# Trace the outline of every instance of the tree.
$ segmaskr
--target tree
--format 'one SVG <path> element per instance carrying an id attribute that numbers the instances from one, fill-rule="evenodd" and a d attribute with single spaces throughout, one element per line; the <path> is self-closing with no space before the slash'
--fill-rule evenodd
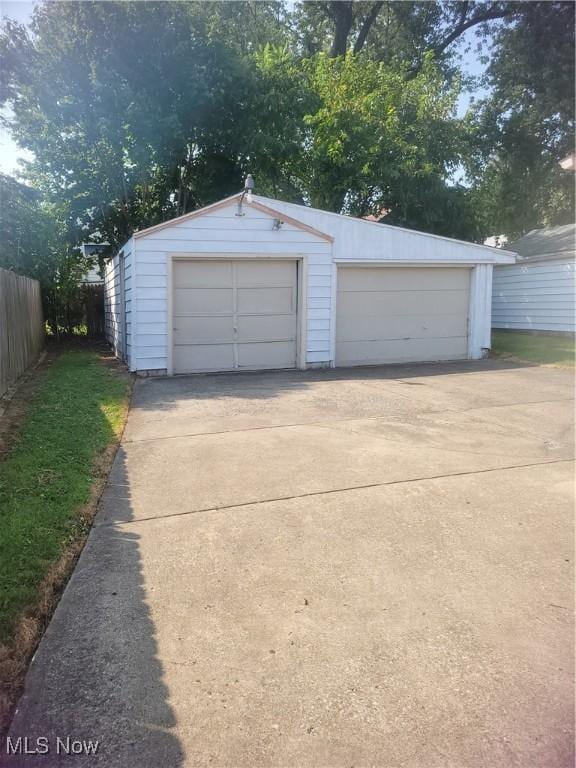
<path id="1" fill-rule="evenodd" d="M 349 54 L 336 59 L 319 53 L 299 65 L 286 51 L 268 48 L 257 60 L 261 79 L 260 94 L 283 93 L 275 105 L 281 108 L 271 134 L 260 130 L 261 151 L 255 157 L 278 153 L 276 186 L 316 207 L 361 216 L 387 211 L 386 220 L 450 234 L 457 223 L 459 235 L 470 217 L 442 217 L 443 203 L 453 209 L 458 199 L 463 206 L 465 197 L 456 187 L 450 191 L 448 179 L 468 150 L 469 126 L 453 117 L 458 83 L 446 88 L 442 75 L 431 59 L 425 62 L 420 72 L 407 82 L 405 69 Z"/>
<path id="2" fill-rule="evenodd" d="M 534 111 L 526 98 L 510 107 L 502 94 L 515 92 L 513 63 L 524 38 L 536 35 L 541 14 L 554 22 L 545 5 L 492 2 L 309 2 L 297 4 L 292 13 L 280 2 L 43 3 L 36 9 L 31 31 L 8 21 L 0 38 L 0 100 L 14 109 L 13 134 L 37 159 L 25 169 L 25 179 L 57 207 L 69 242 L 93 238 L 119 245 L 136 230 L 197 208 L 240 190 L 245 173 L 254 173 L 260 193 L 358 215 L 386 211 L 388 221 L 461 237 L 481 238 L 481 229 L 507 209 L 493 191 L 504 190 L 515 217 L 526 202 L 510 194 L 514 179 L 538 178 L 540 191 L 557 189 L 555 164 L 562 142 L 556 139 L 569 108 L 569 98 L 560 118 L 550 112 L 554 99 L 545 99 L 545 78 L 538 84 L 537 56 L 527 65 L 528 83 L 543 108 Z M 455 118 L 455 103 L 461 80 L 454 52 L 461 35 L 471 28 L 486 36 L 499 23 L 492 81 L 496 97 L 466 121 Z M 465 162 L 475 186 L 471 191 L 453 183 L 454 172 Z M 559 51 L 566 83 L 570 44 Z M 527 152 L 535 174 L 522 175 Z M 551 43 L 549 34 L 537 50 L 540 58 Z M 547 207 L 541 196 L 528 207 Z"/>
<path id="3" fill-rule="evenodd" d="M 83 308 L 79 299 L 79 288 L 82 278 L 94 264 L 92 260 L 83 256 L 81 250 L 73 245 L 76 238 L 68 231 L 63 210 L 43 200 L 39 192 L 4 174 L 0 174 L 0 199 L 2 203 L 2 215 L 0 219 L 0 267 L 37 279 L 41 287 L 46 322 L 53 333 L 65 332 L 70 334 L 82 316 Z"/>
<path id="4" fill-rule="evenodd" d="M 228 150 L 231 135 L 246 102 L 245 70 L 248 64 L 218 42 L 200 36 L 193 24 L 195 17 L 187 3 L 99 3 L 42 4 L 35 12 L 31 34 L 15 23 L 8 23 L 1 42 L 5 76 L 2 93 L 14 110 L 12 129 L 19 143 L 32 151 L 37 159 L 27 166 L 27 178 L 50 198 L 67 200 L 71 219 L 81 221 L 87 232 L 99 231 L 102 238 L 118 244 L 138 228 L 190 210 L 208 201 L 214 191 L 221 195 L 239 187 L 241 174 Z M 216 159 L 207 178 L 193 172 L 210 155 Z M 219 161 L 223 172 L 214 173 Z"/>
<path id="5" fill-rule="evenodd" d="M 44 284 L 49 282 L 55 268 L 55 260 L 54 245 L 59 241 L 59 234 L 54 218 L 49 210 L 43 205 L 39 192 L 4 174 L 0 174 L 0 199 L 2 203 L 2 215 L 0 219 L 0 267 L 39 279 Z"/>
<path id="6" fill-rule="evenodd" d="M 498 35 L 487 77 L 488 84 L 493 89 L 490 96 L 478 105 L 477 114 L 479 130 L 478 151 L 473 159 L 472 174 L 476 181 L 476 202 L 485 220 L 491 223 L 492 232 L 515 237 L 531 229 L 573 221 L 574 203 L 574 173 L 562 170 L 559 163 L 574 147 L 574 44 L 575 8 L 572 2 L 522 3 L 513 21 L 503 27 Z"/>
<path id="7" fill-rule="evenodd" d="M 382 61 L 401 58 L 409 73 L 413 74 L 422 66 L 427 53 L 438 60 L 442 58 L 453 43 L 468 30 L 508 16 L 513 12 L 514 4 L 502 2 L 470 2 L 466 0 L 443 0 L 439 2 L 397 2 L 390 0 L 368 2 L 364 0 L 313 0 L 301 4 L 297 12 L 298 26 L 301 32 L 301 42 L 308 53 L 327 52 L 330 57 L 343 56 L 348 52 L 359 53 L 364 50 L 373 58 Z"/>

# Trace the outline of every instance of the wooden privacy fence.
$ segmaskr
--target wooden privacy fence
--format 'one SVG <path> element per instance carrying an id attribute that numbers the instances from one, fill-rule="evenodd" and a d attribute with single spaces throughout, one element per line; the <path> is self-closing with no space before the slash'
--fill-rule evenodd
<path id="1" fill-rule="evenodd" d="M 39 355 L 44 343 L 44 326 L 40 287 L 38 281 L 0 268 L 0 396 L 4 394 L 11 385 Z"/>

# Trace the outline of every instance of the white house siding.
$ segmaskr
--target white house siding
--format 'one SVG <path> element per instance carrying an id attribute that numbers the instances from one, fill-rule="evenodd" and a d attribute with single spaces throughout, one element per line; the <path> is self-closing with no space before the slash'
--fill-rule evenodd
<path id="1" fill-rule="evenodd" d="M 243 209 L 245 216 L 236 217 L 236 202 L 231 205 L 169 227 L 153 231 L 135 240 L 137 266 L 135 280 L 136 321 L 134 370 L 169 370 L 169 316 L 168 261 L 174 256 L 189 254 L 193 257 L 233 258 L 247 256 L 304 258 L 306 273 L 304 281 L 307 287 L 306 328 L 306 364 L 329 364 L 331 357 L 332 265 L 330 242 L 287 223 L 278 231 L 273 230 L 273 217 L 246 205 Z"/>
<path id="2" fill-rule="evenodd" d="M 105 334 L 106 339 L 112 346 L 116 355 L 126 360 L 132 370 L 132 363 L 133 294 L 134 274 L 134 253 L 133 240 L 129 240 L 125 245 L 120 253 L 115 255 L 106 265 L 104 273 Z M 126 327 L 126 353 L 122 349 L 122 309 L 120 259 L 120 254 L 123 254 L 124 261 L 124 292 Z"/>
<path id="3" fill-rule="evenodd" d="M 508 266 L 499 266 L 494 269 L 492 312 L 492 327 L 500 329 L 511 329 L 576 332 L 575 306 L 576 284 L 575 274 L 576 268 L 574 256 L 569 256 L 553 259 L 533 260 Z"/>

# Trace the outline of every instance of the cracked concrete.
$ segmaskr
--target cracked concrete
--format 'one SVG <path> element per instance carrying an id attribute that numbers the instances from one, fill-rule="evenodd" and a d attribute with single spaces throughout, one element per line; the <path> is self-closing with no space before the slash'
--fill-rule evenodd
<path id="1" fill-rule="evenodd" d="M 10 734 L 101 739 L 98 755 L 88 758 L 51 754 L 12 758 L 13 765 L 200 766 L 405 766 L 410 768 L 561 767 L 573 764 L 573 373 L 560 369 L 486 361 L 479 363 L 194 377 L 138 381 L 127 429 L 87 545 L 33 663 Z"/>

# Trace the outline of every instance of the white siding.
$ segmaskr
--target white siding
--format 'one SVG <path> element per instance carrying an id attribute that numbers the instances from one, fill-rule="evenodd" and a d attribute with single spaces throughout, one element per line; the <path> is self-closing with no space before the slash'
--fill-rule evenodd
<path id="1" fill-rule="evenodd" d="M 469 328 L 468 351 L 468 358 L 473 359 L 480 359 L 485 356 L 491 345 L 491 315 L 490 311 L 492 291 L 493 266 L 489 264 L 479 264 L 472 271 L 470 291 Z"/>
<path id="2" fill-rule="evenodd" d="M 376 261 L 422 263 L 465 263 L 469 264 L 482 263 L 490 264 L 514 261 L 514 254 L 503 250 L 428 234 L 393 226 L 370 222 L 315 209 L 256 196 L 256 200 L 334 237 L 333 258 L 338 261 L 365 262 Z"/>
<path id="3" fill-rule="evenodd" d="M 575 278 L 576 268 L 574 256 L 567 256 L 563 258 L 527 262 L 509 266 L 499 266 L 494 271 L 492 310 L 492 327 L 503 329 L 543 330 L 576 332 L 575 306 L 576 284 Z"/>
<path id="4" fill-rule="evenodd" d="M 106 340 L 110 343 L 116 356 L 126 360 L 132 370 L 133 368 L 132 339 L 134 307 L 134 257 L 133 239 L 125 244 L 120 253 L 115 255 L 106 265 L 104 272 L 105 331 Z M 122 348 L 123 333 L 122 328 L 122 310 L 120 256 L 123 253 L 124 263 L 124 293 L 126 328 L 126 352 Z"/>
<path id="5" fill-rule="evenodd" d="M 134 323 L 133 319 L 134 311 L 134 295 L 135 273 L 136 266 L 134 255 L 134 241 L 132 238 L 124 248 L 125 262 L 125 294 L 126 336 L 127 350 L 126 361 L 129 366 L 130 370 L 134 370 L 133 364 L 135 360 L 133 353 L 133 335 Z"/>
<path id="6" fill-rule="evenodd" d="M 104 270 L 105 336 L 108 343 L 113 347 L 115 354 L 117 354 L 119 334 L 119 320 L 121 313 L 119 258 L 117 253 L 106 265 Z"/>
<path id="7" fill-rule="evenodd" d="M 306 272 L 307 295 L 306 332 L 307 338 L 306 363 L 329 363 L 331 359 L 330 338 L 332 260 L 331 255 L 331 243 L 285 222 L 279 231 L 273 230 L 273 219 L 268 215 L 245 205 L 243 209 L 245 216 L 236 216 L 236 202 L 229 206 L 151 233 L 135 240 L 137 267 L 135 294 L 138 306 L 135 341 L 137 351 L 134 366 L 135 370 L 169 369 L 168 260 L 175 254 L 221 258 L 259 256 L 303 258 Z"/>

